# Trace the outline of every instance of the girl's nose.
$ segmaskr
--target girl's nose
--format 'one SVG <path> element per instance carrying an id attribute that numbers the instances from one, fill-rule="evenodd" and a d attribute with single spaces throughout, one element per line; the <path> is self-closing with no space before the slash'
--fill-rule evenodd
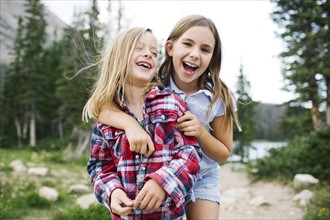
<path id="1" fill-rule="evenodd" d="M 151 51 L 147 50 L 145 50 L 144 53 L 144 57 L 149 57 L 150 59 L 152 55 Z"/>
<path id="2" fill-rule="evenodd" d="M 193 58 L 198 58 L 199 54 L 199 49 L 197 48 L 193 48 L 190 53 L 190 57 Z"/>

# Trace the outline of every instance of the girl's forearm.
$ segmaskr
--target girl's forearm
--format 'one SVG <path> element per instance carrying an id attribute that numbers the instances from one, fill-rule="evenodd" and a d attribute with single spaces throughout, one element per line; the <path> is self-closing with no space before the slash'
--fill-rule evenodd
<path id="1" fill-rule="evenodd" d="M 106 106 L 102 108 L 99 115 L 98 120 L 99 121 L 110 126 L 115 127 L 119 129 L 125 130 L 127 127 L 133 123 L 136 123 L 136 121 L 133 117 L 126 113 L 122 111 L 115 107 L 112 107 Z"/>
<path id="2" fill-rule="evenodd" d="M 217 139 L 210 133 L 205 129 L 199 137 L 197 138 L 198 142 L 202 149 L 205 154 L 210 158 L 214 160 L 219 163 L 222 163 L 226 161 L 230 155 L 231 154 L 231 150 L 226 147 L 227 146 Z"/>

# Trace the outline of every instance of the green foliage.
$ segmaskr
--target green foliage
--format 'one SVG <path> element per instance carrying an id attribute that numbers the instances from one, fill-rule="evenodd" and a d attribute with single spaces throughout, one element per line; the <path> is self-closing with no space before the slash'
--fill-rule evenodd
<path id="1" fill-rule="evenodd" d="M 249 94 L 250 86 L 250 82 L 246 78 L 243 72 L 243 67 L 241 66 L 240 70 L 240 74 L 238 78 L 237 86 L 238 102 L 237 104 L 239 121 L 241 122 L 242 132 L 238 132 L 236 129 L 234 136 L 237 143 L 234 149 L 234 153 L 240 156 L 242 163 L 246 159 L 250 159 L 248 154 L 249 150 L 252 146 L 252 141 L 255 137 L 255 123 L 252 117 L 254 115 L 255 111 L 256 104 L 252 100 Z"/>
<path id="2" fill-rule="evenodd" d="M 258 171 L 253 173 L 255 178 L 282 178 L 286 180 L 290 180 L 298 173 L 307 173 L 312 175 L 321 180 L 328 181 L 330 178 L 330 162 L 328 157 L 330 154 L 329 142 L 330 138 L 330 125 L 317 132 L 312 132 L 308 135 L 297 137 L 289 141 L 286 147 L 271 149 L 268 156 L 264 158 L 258 159 L 254 162 L 250 164 L 250 168 Z"/>
<path id="3" fill-rule="evenodd" d="M 71 215 L 72 218 L 61 218 L 64 219 L 80 219 L 79 208 L 74 204 L 78 194 L 69 194 L 68 189 L 70 185 L 76 183 L 84 181 L 86 185 L 90 184 L 86 169 L 87 155 L 84 155 L 85 159 L 84 164 L 79 161 L 72 162 L 68 161 L 62 162 L 52 159 L 60 154 L 64 155 L 63 152 L 57 154 L 56 152 L 34 151 L 25 149 L 20 150 L 6 149 L 0 148 L 1 163 L 0 170 L 1 174 L 0 191 L 1 198 L 0 201 L 0 219 L 44 219 L 42 218 L 53 219 L 59 213 L 69 210 L 76 210 L 77 218 Z M 28 174 L 23 172 L 18 175 L 11 170 L 8 163 L 18 159 L 26 165 L 31 164 L 44 166 L 48 167 L 51 171 L 46 177 L 38 177 L 28 176 Z M 38 196 L 38 189 L 42 186 L 54 187 L 60 194 L 58 201 L 48 201 Z M 86 178 L 81 174 L 86 173 Z M 95 212 L 92 216 L 98 216 Z M 99 219 L 91 217 L 90 219 Z"/>
<path id="4" fill-rule="evenodd" d="M 280 55 L 283 59 L 283 74 L 286 84 L 283 89 L 294 92 L 296 96 L 295 100 L 292 100 L 292 104 L 300 106 L 312 105 L 310 115 L 313 129 L 317 130 L 321 125 L 319 108 L 324 104 L 329 105 L 329 94 L 330 89 L 329 85 L 330 77 L 330 54 L 328 50 L 330 45 L 329 11 L 330 7 L 329 1 L 321 0 L 317 1 L 313 0 L 272 0 L 276 7 L 272 14 L 273 20 L 278 24 L 280 28 L 278 33 L 286 44 L 287 49 Z"/>
<path id="5" fill-rule="evenodd" d="M 29 207 L 34 208 L 41 209 L 46 208 L 50 208 L 52 202 L 40 197 L 37 192 L 31 192 L 26 196 L 26 200 L 27 202 Z"/>
<path id="6" fill-rule="evenodd" d="M 28 209 L 40 210 L 46 208 L 51 208 L 52 202 L 40 197 L 36 191 L 35 193 L 35 184 L 28 181 L 19 183 L 14 189 L 9 182 L 5 182 L 1 181 L 0 186 L 1 197 L 0 204 L 0 208 L 1 210 L 0 215 L 1 219 L 12 219 L 18 218 L 25 215 L 29 213 Z"/>
<path id="7" fill-rule="evenodd" d="M 328 185 L 326 186 L 320 186 L 317 191 L 315 197 L 312 201 L 308 208 L 306 215 L 304 216 L 304 220 L 311 220 L 309 219 L 318 220 L 326 220 L 330 219 L 330 196 L 329 194 L 330 190 L 330 186 Z"/>
<path id="8" fill-rule="evenodd" d="M 289 139 L 293 138 L 295 136 L 302 136 L 306 134 L 307 134 L 313 130 L 311 117 L 310 116 L 310 110 L 306 109 L 299 105 L 295 105 L 293 102 L 289 102 L 282 105 L 286 106 L 286 110 L 279 122 L 279 130 Z"/>
<path id="9" fill-rule="evenodd" d="M 78 129 L 90 131 L 90 124 L 82 122 L 81 117 L 82 109 L 88 98 L 91 87 L 97 75 L 98 71 L 96 64 L 103 46 L 104 25 L 98 19 L 99 13 L 97 5 L 97 1 L 93 1 L 90 9 L 79 14 L 74 23 L 65 30 L 65 36 L 59 41 L 50 42 L 47 48 L 45 30 L 47 24 L 44 18 L 44 6 L 40 0 L 25 1 L 25 12 L 18 20 L 18 25 L 13 54 L 16 58 L 6 69 L 5 78 L 1 82 L 1 88 L 0 103 L 2 107 L 2 115 L 0 125 L 0 136 L 1 146 L 22 148 L 32 144 L 38 148 L 49 147 L 49 150 L 61 149 L 70 142 L 77 143 L 77 135 L 73 137 L 71 133 Z M 52 139 L 58 139 L 59 146 L 46 145 L 42 142 Z M 83 70 L 83 67 L 92 66 Z M 66 141 L 66 144 L 59 143 Z M 78 74 L 80 70 L 84 71 Z"/>
<path id="10" fill-rule="evenodd" d="M 55 220 L 65 220 L 70 219 L 89 220 L 93 219 L 102 220 L 110 220 L 111 216 L 109 210 L 100 204 L 93 204 L 95 205 L 91 205 L 88 209 L 81 209 L 81 208 L 77 206 L 69 209 L 67 209 L 62 212 L 60 212 L 56 215 Z"/>

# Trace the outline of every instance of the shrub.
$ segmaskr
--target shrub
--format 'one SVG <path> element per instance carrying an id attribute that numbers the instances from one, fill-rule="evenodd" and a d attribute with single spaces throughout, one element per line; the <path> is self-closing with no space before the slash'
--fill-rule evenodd
<path id="1" fill-rule="evenodd" d="M 329 185 L 327 186 L 319 186 L 318 191 L 317 189 L 316 195 L 312 202 L 309 206 L 306 214 L 304 217 L 305 220 L 311 220 L 309 219 L 318 220 L 326 220 L 330 219 L 330 204 Z"/>
<path id="2" fill-rule="evenodd" d="M 286 180 L 291 180 L 296 173 L 307 173 L 312 175 L 321 180 L 326 181 L 330 179 L 330 165 L 328 157 L 330 154 L 329 139 L 330 141 L 330 126 L 327 127 L 317 132 L 311 132 L 310 134 L 300 137 L 296 137 L 289 141 L 286 147 L 270 149 L 269 154 L 267 157 L 259 159 L 249 164 L 249 167 L 257 171 L 253 173 L 253 176 L 258 179 L 263 178 L 280 178 Z"/>
<path id="3" fill-rule="evenodd" d="M 49 201 L 43 198 L 39 197 L 38 193 L 34 192 L 32 192 L 27 195 L 26 199 L 29 206 L 29 207 L 34 208 L 40 209 L 45 208 L 49 208 L 51 205 L 51 201 Z"/>

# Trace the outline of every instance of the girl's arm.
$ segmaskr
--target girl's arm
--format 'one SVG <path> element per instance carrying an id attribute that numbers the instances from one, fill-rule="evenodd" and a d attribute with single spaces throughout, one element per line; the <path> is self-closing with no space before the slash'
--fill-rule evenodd
<path id="1" fill-rule="evenodd" d="M 233 140 L 233 129 L 232 125 L 228 126 L 224 126 L 224 116 L 215 117 L 211 123 L 211 128 L 214 130 L 209 133 L 202 124 L 198 121 L 197 117 L 190 112 L 185 112 L 187 113 L 178 120 L 178 129 L 184 132 L 185 135 L 190 136 L 194 136 L 197 138 L 198 142 L 206 155 L 217 162 L 220 163 L 226 162 L 226 161 L 232 152 Z"/>
<path id="2" fill-rule="evenodd" d="M 104 205 L 110 210 L 110 195 L 115 189 L 120 189 L 124 190 L 119 177 L 117 173 L 117 167 L 113 159 L 113 157 L 108 147 L 108 143 L 104 137 L 102 130 L 99 125 L 101 123 L 96 123 L 93 128 L 93 134 L 91 139 L 90 148 L 90 153 L 89 160 L 87 166 L 87 170 L 90 176 L 90 180 L 93 186 L 95 195 L 97 199 L 100 203 Z"/>
<path id="3" fill-rule="evenodd" d="M 119 129 L 125 130 L 126 136 L 130 145 L 130 150 L 133 151 L 144 154 L 148 157 L 154 152 L 155 148 L 151 138 L 149 135 L 133 117 L 129 115 L 115 107 L 112 107 L 108 105 L 101 106 L 101 111 L 99 115 L 98 120 L 99 121 L 110 126 L 115 127 Z"/>
<path id="4" fill-rule="evenodd" d="M 199 146 L 195 137 L 186 136 L 181 132 L 177 129 L 175 129 L 174 134 L 174 153 L 173 157 L 169 163 L 164 163 L 163 167 L 152 173 L 148 174 L 145 178 L 147 184 L 151 179 L 161 186 L 166 193 L 172 198 L 177 207 L 181 207 L 185 201 L 184 199 L 185 197 L 191 189 L 193 185 L 199 177 L 199 163 L 197 150 Z M 135 206 L 144 200 L 150 198 L 159 197 L 162 195 L 162 191 L 155 192 L 157 191 L 152 192 L 152 189 L 149 183 L 148 187 L 144 186 L 138 195 L 135 199 Z M 164 152 L 169 151 L 167 150 L 163 150 Z M 158 199 L 159 201 L 163 199 Z"/>

